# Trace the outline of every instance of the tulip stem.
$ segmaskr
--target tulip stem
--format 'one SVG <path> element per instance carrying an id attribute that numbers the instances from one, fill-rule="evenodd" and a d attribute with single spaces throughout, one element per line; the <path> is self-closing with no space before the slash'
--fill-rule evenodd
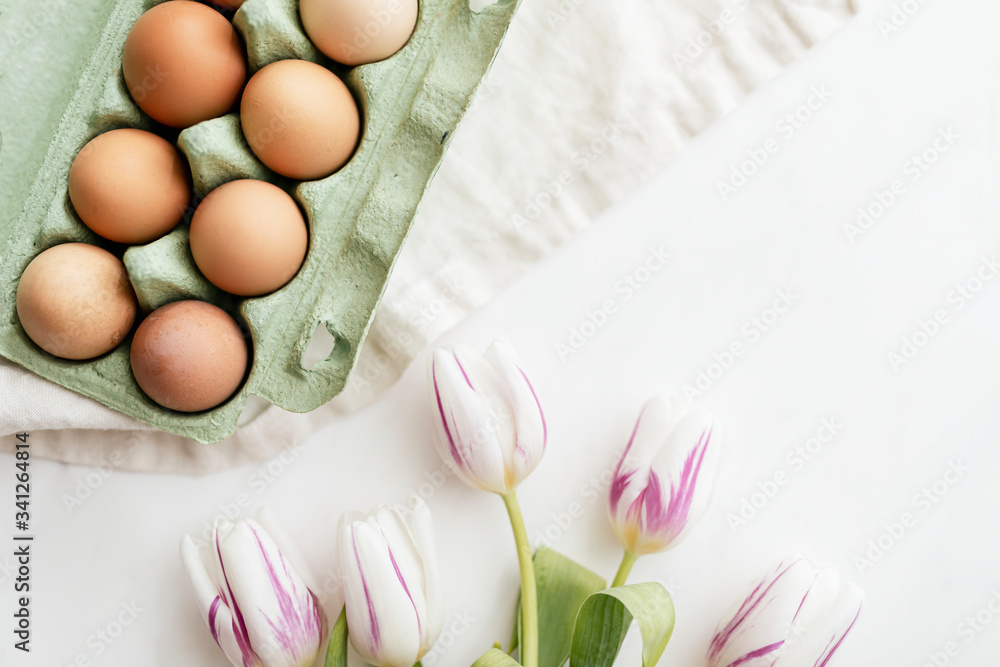
<path id="1" fill-rule="evenodd" d="M 502 496 L 510 518 L 516 544 L 521 578 L 521 623 L 522 631 L 520 656 L 523 667 L 538 667 L 538 636 L 537 595 L 532 553 L 520 508 L 515 491 L 512 490 Z"/>
<path id="2" fill-rule="evenodd" d="M 613 588 L 625 585 L 628 577 L 634 565 L 638 559 L 639 555 L 627 550 L 626 550 L 619 568 L 616 574 L 611 587 Z"/>

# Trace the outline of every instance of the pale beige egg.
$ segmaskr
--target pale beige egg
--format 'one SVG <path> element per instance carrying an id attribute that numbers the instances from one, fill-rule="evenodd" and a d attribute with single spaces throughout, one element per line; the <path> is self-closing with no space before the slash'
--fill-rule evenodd
<path id="1" fill-rule="evenodd" d="M 98 247 L 81 243 L 68 243 L 55 246 L 42 252 L 31 261 L 21 276 L 16 292 L 16 309 L 21 325 L 31 340 L 44 350 L 58 357 L 76 360 L 90 359 L 108 353 L 126 338 L 133 324 L 137 309 L 135 295 L 123 264 L 117 257 Z"/>
<path id="2" fill-rule="evenodd" d="M 418 0 L 300 0 L 300 15 L 306 32 L 312 42 L 327 56 L 340 63 L 353 66 L 375 62 L 388 58 L 400 50 L 407 42 L 415 29 L 418 13 Z"/>

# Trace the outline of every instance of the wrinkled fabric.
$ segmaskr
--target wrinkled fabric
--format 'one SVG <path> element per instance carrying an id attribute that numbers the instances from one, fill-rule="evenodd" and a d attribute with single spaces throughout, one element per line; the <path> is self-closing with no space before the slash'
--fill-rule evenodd
<path id="1" fill-rule="evenodd" d="M 711 123 L 735 108 L 751 92 L 849 20 L 857 11 L 856 0 L 616 0 L 530 0 L 519 11 L 493 69 L 484 82 L 426 198 L 392 276 L 351 381 L 343 394 L 311 414 L 297 415 L 251 401 L 234 437 L 209 447 L 149 427 L 0 360 L 0 433 L 49 430 L 32 440 L 32 454 L 76 463 L 138 470 L 202 474 L 269 458 L 301 441 L 328 420 L 371 404 L 438 337 L 589 225 L 604 210 L 635 190 Z M 14 442 L 7 437 L 0 446 L 11 451 Z"/>

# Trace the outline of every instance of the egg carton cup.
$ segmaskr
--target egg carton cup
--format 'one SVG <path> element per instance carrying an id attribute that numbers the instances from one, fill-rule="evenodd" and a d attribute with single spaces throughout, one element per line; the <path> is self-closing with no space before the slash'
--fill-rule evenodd
<path id="1" fill-rule="evenodd" d="M 245 299 L 224 293 L 208 283 L 196 268 L 188 246 L 188 219 L 170 234 L 153 242 L 125 249 L 123 259 L 142 310 L 137 322 L 151 310 L 175 300 L 194 298 L 212 302 L 234 315 L 252 338 L 252 360 L 247 378 L 238 393 L 220 407 L 191 415 L 167 410 L 146 397 L 133 378 L 129 361 L 130 337 L 110 353 L 89 361 L 70 361 L 47 354 L 29 339 L 17 318 L 15 297 L 18 281 L 27 264 L 44 249 L 64 242 L 87 242 L 117 251 L 123 250 L 89 232 L 76 215 L 68 197 L 68 171 L 79 149 L 97 134 L 120 127 L 160 129 L 129 97 L 120 68 L 124 41 L 135 20 L 158 1 L 117 0 L 101 30 L 93 35 L 92 48 L 54 136 L 47 146 L 35 147 L 46 154 L 20 212 L 0 230 L 7 241 L 0 263 L 2 315 L 0 319 L 0 354 L 41 376 L 159 428 L 209 444 L 232 435 L 249 396 L 256 395 L 291 412 L 309 412 L 335 397 L 345 386 L 419 204 L 474 93 L 491 65 L 520 0 L 502 0 L 473 13 L 467 0 L 421 0 L 416 30 L 404 49 L 385 61 L 348 69 L 329 61 L 311 44 L 302 29 L 295 0 L 248 0 L 232 18 L 246 45 L 250 74 L 273 61 L 295 58 L 317 62 L 342 75 L 362 110 L 362 137 L 353 159 L 337 173 L 322 180 L 298 183 L 276 175 L 257 160 L 243 138 L 237 113 L 202 122 L 180 132 L 175 141 L 190 164 L 196 201 L 220 184 L 245 177 L 273 182 L 292 194 L 307 216 L 311 242 L 304 264 L 293 280 L 269 296 Z M 302 358 L 317 327 L 325 327 L 334 339 L 330 355 L 307 369 Z"/>

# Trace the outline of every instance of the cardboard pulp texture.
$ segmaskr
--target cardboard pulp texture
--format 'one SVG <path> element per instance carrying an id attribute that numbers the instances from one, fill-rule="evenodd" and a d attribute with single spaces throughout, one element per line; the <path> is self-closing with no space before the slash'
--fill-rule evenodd
<path id="1" fill-rule="evenodd" d="M 421 0 L 417 28 L 405 48 L 385 61 L 350 69 L 334 64 L 317 51 L 302 31 L 295 0 L 248 0 L 232 18 L 246 45 L 250 74 L 276 60 L 295 58 L 321 63 L 342 76 L 359 103 L 363 119 L 362 139 L 352 160 L 337 173 L 319 181 L 296 183 L 268 171 L 248 149 L 236 113 L 199 123 L 174 135 L 153 123 L 130 99 L 120 69 L 124 40 L 138 16 L 157 2 L 137 0 L 26 3 L 5 14 L 0 40 L 0 60 L 6 73 L 0 80 L 0 132 L 6 141 L 0 152 L 0 235 L 6 240 L 0 266 L 0 354 L 46 378 L 157 427 L 209 444 L 230 436 L 251 394 L 291 411 L 308 412 L 330 400 L 344 388 L 418 206 L 473 95 L 493 61 L 519 0 L 502 0 L 475 13 L 466 0 Z M 196 202 L 218 185 L 241 177 L 268 180 L 290 191 L 307 215 L 311 243 L 302 269 L 288 285 L 265 297 L 241 299 L 215 289 L 198 273 L 187 244 L 189 215 L 172 233 L 147 245 L 124 248 L 98 238 L 79 221 L 68 198 L 67 173 L 78 150 L 97 134 L 120 126 L 152 129 L 175 141 L 190 163 Z M 131 336 L 111 353 L 90 361 L 69 361 L 46 354 L 27 337 L 17 319 L 15 297 L 19 277 L 33 257 L 55 244 L 80 241 L 100 245 L 122 256 L 140 303 L 139 320 L 152 309 L 181 298 L 203 299 L 225 308 L 245 327 L 252 342 L 252 364 L 241 390 L 223 405 L 203 413 L 185 414 L 164 409 L 146 397 L 135 382 L 128 363 Z M 318 326 L 326 327 L 335 340 L 330 355 L 308 369 L 302 362 L 304 352 Z M 34 129 L 21 135 L 15 125 L 19 122 Z"/>

